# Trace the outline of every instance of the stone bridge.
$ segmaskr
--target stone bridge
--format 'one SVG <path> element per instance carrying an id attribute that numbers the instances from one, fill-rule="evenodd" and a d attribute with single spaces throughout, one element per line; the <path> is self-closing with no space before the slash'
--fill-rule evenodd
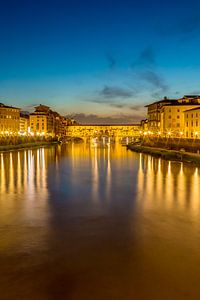
<path id="1" fill-rule="evenodd" d="M 99 137 L 110 137 L 115 139 L 119 138 L 132 137 L 139 137 L 141 128 L 139 124 L 130 124 L 124 125 L 125 124 L 121 125 L 68 125 L 66 135 L 70 137 L 90 138 Z"/>

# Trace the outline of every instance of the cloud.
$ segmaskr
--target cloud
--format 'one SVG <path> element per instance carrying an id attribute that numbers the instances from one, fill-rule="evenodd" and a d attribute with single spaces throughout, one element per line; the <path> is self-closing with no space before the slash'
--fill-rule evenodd
<path id="1" fill-rule="evenodd" d="M 163 92 L 166 92 L 168 90 L 168 86 L 165 82 L 161 75 L 160 75 L 154 70 L 148 69 L 150 70 L 146 70 L 141 73 L 141 78 L 143 79 L 157 89 L 158 89 Z"/>
<path id="2" fill-rule="evenodd" d="M 107 99 L 116 98 L 129 98 L 133 96 L 133 91 L 129 90 L 131 89 L 126 89 L 121 87 L 109 86 L 106 85 L 99 93 L 99 97 L 100 96 Z"/>
<path id="3" fill-rule="evenodd" d="M 151 94 L 155 97 L 155 95 L 160 97 L 164 96 L 162 95 L 169 90 L 169 86 L 167 85 L 163 76 L 158 72 L 158 68 L 156 58 L 156 54 L 153 48 L 151 47 L 146 47 L 145 49 L 141 51 L 137 58 L 131 65 L 132 70 L 137 79 L 142 80 L 144 84 L 143 88 L 148 90 L 150 86 L 146 86 L 146 84 L 150 85 L 151 90 L 150 93 Z"/>
<path id="4" fill-rule="evenodd" d="M 151 67 L 155 65 L 156 65 L 156 56 L 155 52 L 152 47 L 147 47 L 143 50 L 142 50 L 138 57 L 131 65 L 132 68 L 139 67 Z"/>
<path id="5" fill-rule="evenodd" d="M 136 96 L 138 92 L 134 90 L 129 89 L 131 88 L 106 86 L 97 92 L 95 96 L 87 98 L 85 101 L 102 105 L 105 105 L 120 109 L 127 108 L 131 110 L 139 111 L 139 110 L 143 109 L 144 105 L 142 104 L 134 104 L 133 101 L 135 101 L 134 96 Z"/>
<path id="6" fill-rule="evenodd" d="M 34 111 L 35 107 L 39 104 L 37 103 L 33 104 L 31 104 L 24 106 L 23 105 L 23 109 L 22 107 L 23 111 L 27 111 L 30 112 Z"/>
<path id="7" fill-rule="evenodd" d="M 144 109 L 145 104 L 140 105 L 142 104 L 137 104 L 133 105 L 135 104 L 131 105 L 129 103 L 128 107 L 132 110 L 135 111 L 139 111 L 143 109 Z"/>
<path id="8" fill-rule="evenodd" d="M 114 70 L 117 64 L 117 61 L 112 54 L 108 52 L 106 55 L 106 58 L 108 62 L 108 65 L 109 69 L 113 70 L 113 68 Z"/>
<path id="9" fill-rule="evenodd" d="M 141 119 L 144 118 L 144 114 L 129 114 L 131 115 L 125 114 L 118 114 L 110 116 L 102 116 L 95 114 L 90 114 L 78 113 L 76 114 L 68 115 L 65 117 L 73 118 L 79 122 L 81 124 L 132 124 L 136 122 L 140 122 Z"/>
<path id="10" fill-rule="evenodd" d="M 164 24 L 165 27 L 163 27 L 163 23 L 161 26 L 159 23 L 158 27 L 157 31 L 158 31 L 160 35 L 169 36 L 180 36 L 180 38 L 188 37 L 192 37 L 196 35 L 199 35 L 200 25 L 200 20 L 199 15 L 195 15 L 189 15 L 186 17 L 178 20 L 173 24 Z"/>
<path id="11" fill-rule="evenodd" d="M 199 15 L 195 15 L 191 16 L 188 16 L 190 17 L 186 18 L 179 23 L 177 27 L 177 31 L 178 31 L 183 34 L 190 34 L 194 32 L 197 32 L 199 35 L 200 24 L 200 20 Z"/>

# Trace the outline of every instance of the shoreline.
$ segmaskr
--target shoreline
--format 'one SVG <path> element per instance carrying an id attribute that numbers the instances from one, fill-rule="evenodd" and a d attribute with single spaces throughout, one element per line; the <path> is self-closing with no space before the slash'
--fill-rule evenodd
<path id="1" fill-rule="evenodd" d="M 151 147 L 147 146 L 135 145 L 129 144 L 128 146 L 127 144 L 127 149 L 136 152 L 143 153 L 151 155 L 151 156 L 167 160 L 177 161 L 182 162 L 189 163 L 193 165 L 200 166 L 200 155 L 195 153 L 179 151 L 175 150 L 168 150 L 161 148 Z"/>
<path id="2" fill-rule="evenodd" d="M 3 152 L 7 152 L 19 150 L 35 148 L 38 148 L 48 146 L 57 145 L 60 143 L 57 141 L 53 141 L 49 142 L 37 142 L 27 143 L 15 145 L 6 145 L 0 146 L 0 153 Z"/>

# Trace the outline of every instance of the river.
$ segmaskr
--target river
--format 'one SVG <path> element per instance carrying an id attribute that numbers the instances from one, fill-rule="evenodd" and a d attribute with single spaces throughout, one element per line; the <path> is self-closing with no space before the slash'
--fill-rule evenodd
<path id="1" fill-rule="evenodd" d="M 147 300 L 200 299 L 200 169 L 182 163 L 165 161 L 144 154 L 134 153 L 117 144 L 99 148 L 85 144 L 73 144 L 44 148 L 4 153 L 0 155 L 0 299 L 25 299 L 108 300 L 121 300 L 126 299 Z"/>

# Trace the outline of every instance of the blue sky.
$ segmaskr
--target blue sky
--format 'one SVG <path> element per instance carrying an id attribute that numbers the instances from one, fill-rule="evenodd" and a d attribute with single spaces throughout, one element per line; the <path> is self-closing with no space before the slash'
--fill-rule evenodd
<path id="1" fill-rule="evenodd" d="M 176 98 L 180 97 L 184 94 L 200 93 L 200 56 L 199 52 L 200 42 L 200 19 L 198 14 L 200 10 L 200 3 L 196 1 L 125 1 L 62 1 L 22 0 L 14 1 L 9 0 L 1 2 L 0 20 L 0 102 L 17 105 L 25 109 L 30 109 L 38 103 L 44 103 L 64 114 L 74 114 L 83 121 L 108 120 L 113 119 L 117 122 L 123 120 L 129 122 L 138 120 L 145 115 L 144 105 L 165 96 Z"/>

